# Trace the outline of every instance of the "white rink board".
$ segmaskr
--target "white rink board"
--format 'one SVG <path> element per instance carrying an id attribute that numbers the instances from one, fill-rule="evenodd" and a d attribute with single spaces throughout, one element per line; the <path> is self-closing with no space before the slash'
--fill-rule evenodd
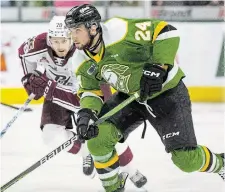
<path id="1" fill-rule="evenodd" d="M 178 56 L 179 64 L 184 71 L 187 76 L 185 80 L 188 86 L 223 86 L 225 83 L 224 77 L 217 78 L 216 75 L 218 65 L 221 51 L 223 37 L 225 30 L 225 24 L 221 22 L 213 23 L 205 23 L 175 22 L 170 23 L 179 29 L 181 40 Z M 3 87 L 21 87 L 21 83 L 20 80 L 23 75 L 22 68 L 19 62 L 17 50 L 20 45 L 28 38 L 47 31 L 48 23 L 38 23 L 34 24 L 30 23 L 3 23 L 1 30 L 2 37 L 1 38 L 3 44 L 6 42 L 10 42 L 12 46 L 6 47 L 2 46 L 2 51 L 5 52 L 6 56 L 8 71 L 1 74 L 1 81 Z"/>
<path id="2" fill-rule="evenodd" d="M 170 160 L 170 155 L 165 152 L 160 140 L 153 128 L 149 125 L 146 132 L 146 136 L 144 140 L 140 139 L 142 131 L 143 125 L 133 132 L 128 139 L 130 146 L 133 151 L 136 165 L 141 172 L 147 176 L 148 180 L 146 188 L 150 192 L 224 192 L 225 188 L 224 183 L 218 175 L 205 173 L 194 173 L 190 174 L 184 173 L 177 169 Z M 41 131 L 39 127 L 41 112 L 41 105 L 30 106 L 34 111 L 29 113 L 25 113 L 17 119 L 15 123 L 8 131 L 1 141 L 1 185 L 8 181 L 26 169 L 31 165 L 51 151 L 43 144 L 41 138 Z M 81 169 L 82 163 L 81 157 L 65 153 L 62 153 L 54 158 L 25 177 L 9 188 L 6 192 L 96 192 L 101 189 L 101 185 L 97 177 L 92 180 L 84 176 Z M 225 151 L 224 114 L 225 104 L 193 104 L 193 116 L 196 133 L 198 139 L 198 143 L 206 146 L 213 151 L 219 153 Z M 1 129 L 13 115 L 15 111 L 11 109 L 1 106 L 0 110 L 5 112 L 1 114 Z M 126 192 L 133 192 L 138 191 L 128 181 Z"/>

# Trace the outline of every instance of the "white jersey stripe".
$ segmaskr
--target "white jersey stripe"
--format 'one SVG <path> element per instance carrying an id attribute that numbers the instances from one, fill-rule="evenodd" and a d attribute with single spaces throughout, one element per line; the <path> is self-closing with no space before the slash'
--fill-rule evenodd
<path id="1" fill-rule="evenodd" d="M 61 100 L 57 98 L 54 98 L 54 96 L 52 102 L 59 105 L 60 106 L 76 113 L 80 108 L 79 106 L 72 105 L 72 104 L 65 101 Z"/>
<path id="2" fill-rule="evenodd" d="M 171 30 L 173 31 L 169 31 L 161 34 L 156 38 L 156 42 L 158 40 L 163 40 L 176 37 L 179 37 L 179 34 L 177 30 Z"/>
<path id="3" fill-rule="evenodd" d="M 115 168 L 117 169 L 111 169 L 113 170 L 107 173 L 101 174 L 99 174 L 99 179 L 107 179 L 116 175 L 119 171 L 119 167 Z M 105 169 L 107 169 L 106 167 Z"/>
<path id="4" fill-rule="evenodd" d="M 39 54 L 46 52 L 47 52 L 47 49 L 42 49 L 42 50 L 34 52 L 28 53 L 26 53 L 22 55 L 19 56 L 23 57 L 26 57 Z"/>
<path id="5" fill-rule="evenodd" d="M 24 73 L 27 74 L 28 73 L 26 65 L 25 58 L 21 58 L 22 66 L 24 70 Z"/>

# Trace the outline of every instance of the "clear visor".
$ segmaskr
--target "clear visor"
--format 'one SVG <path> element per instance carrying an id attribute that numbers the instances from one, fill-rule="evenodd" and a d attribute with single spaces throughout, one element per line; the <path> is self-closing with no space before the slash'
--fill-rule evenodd
<path id="1" fill-rule="evenodd" d="M 70 38 L 71 36 L 70 31 L 68 30 L 60 30 L 56 31 L 58 30 L 52 31 L 54 30 L 49 30 L 48 32 L 48 36 L 51 37 L 61 37 Z"/>

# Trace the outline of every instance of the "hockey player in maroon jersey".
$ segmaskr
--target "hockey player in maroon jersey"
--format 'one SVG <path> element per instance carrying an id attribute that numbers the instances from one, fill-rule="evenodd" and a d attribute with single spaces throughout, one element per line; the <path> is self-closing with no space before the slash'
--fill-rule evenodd
<path id="1" fill-rule="evenodd" d="M 79 99 L 76 95 L 78 81 L 74 75 L 74 70 L 72 60 L 72 56 L 75 52 L 75 48 L 69 32 L 66 28 L 64 22 L 65 17 L 61 16 L 54 16 L 49 25 L 48 33 L 43 33 L 29 39 L 20 46 L 19 50 L 19 55 L 25 76 L 22 78 L 22 82 L 28 94 L 35 93 L 35 100 L 40 99 L 43 95 L 41 91 L 45 88 L 45 96 L 50 95 L 52 90 L 47 87 L 54 86 L 54 96 L 50 102 L 46 96 L 43 106 L 41 121 L 41 127 L 43 134 L 42 134 L 44 143 L 48 145 L 56 147 L 72 137 L 75 133 L 71 131 L 73 127 L 71 118 L 79 107 Z M 132 152 L 127 144 L 123 143 L 116 146 L 117 151 L 119 155 L 120 163 L 121 167 L 128 173 L 131 180 L 137 187 L 142 187 L 147 182 L 147 178 L 136 169 L 133 164 L 133 156 Z M 94 167 L 92 158 L 87 149 L 86 144 L 79 141 L 76 141 L 73 146 L 67 148 L 69 153 L 75 154 L 80 153 L 83 157 L 83 172 L 85 175 L 94 176 Z M 68 95 L 68 98 L 77 98 L 70 102 L 63 101 L 63 96 L 61 94 L 57 94 L 57 90 L 63 90 Z M 106 100 L 111 94 L 109 86 L 102 85 L 102 90 Z"/>
<path id="2" fill-rule="evenodd" d="M 72 92 L 76 90 L 76 79 L 72 72 L 72 65 L 71 58 L 75 50 L 75 47 L 73 43 L 69 32 L 65 27 L 63 16 L 54 16 L 49 25 L 48 33 L 43 33 L 29 39 L 20 46 L 19 50 L 19 55 L 25 76 L 22 79 L 23 85 L 29 95 L 33 92 L 30 87 L 30 83 L 37 83 L 36 79 L 31 77 L 33 73 L 38 73 L 50 79 L 53 80 L 52 83 L 57 84 L 57 88 L 65 90 L 68 94 L 72 94 L 74 98 L 77 95 Z M 41 120 L 41 126 L 43 140 L 45 144 L 56 147 L 70 138 L 75 134 L 71 130 L 73 129 L 71 115 L 75 114 L 68 109 L 67 103 L 61 101 L 60 98 L 55 98 L 54 102 L 45 100 L 43 106 Z M 79 152 L 83 155 L 83 173 L 86 175 L 93 175 L 94 171 L 93 162 L 91 157 L 85 146 L 80 141 L 76 141 L 73 146 L 67 148 L 69 153 L 76 154 Z M 79 99 L 77 98 L 73 107 L 79 109 Z M 35 100 L 40 99 L 40 95 L 36 94 Z M 35 89 L 39 89 L 38 85 Z M 39 71 L 36 71 L 38 67 Z M 41 69 L 45 71 L 40 71 Z"/>

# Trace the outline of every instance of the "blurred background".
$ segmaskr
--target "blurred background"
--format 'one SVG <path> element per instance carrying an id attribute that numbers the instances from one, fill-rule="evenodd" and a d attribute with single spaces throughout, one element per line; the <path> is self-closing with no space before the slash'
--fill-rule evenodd
<path id="1" fill-rule="evenodd" d="M 192 101 L 199 102 L 221 102 L 225 101 L 224 95 L 225 91 L 224 64 L 224 41 L 225 37 L 224 8 L 224 1 L 215 0 L 205 1 L 163 1 L 159 0 L 153 1 L 134 1 L 130 0 L 124 1 L 96 1 L 92 0 L 82 1 L 63 1 L 59 0 L 45 1 L 23 1 L 1 0 L 1 73 L 0 77 L 1 83 L 1 101 L 11 104 L 19 103 L 23 103 L 27 96 L 22 88 L 20 80 L 23 75 L 22 68 L 18 59 L 17 49 L 26 39 L 47 31 L 48 23 L 54 15 L 65 15 L 68 10 L 73 6 L 85 3 L 89 3 L 95 5 L 102 16 L 103 21 L 115 16 L 134 18 L 156 18 L 168 21 L 179 29 L 181 38 L 180 47 L 176 58 L 178 63 L 187 75 L 185 81 L 188 86 L 191 96 Z M 11 95 L 18 95 L 16 97 Z"/>
<path id="2" fill-rule="evenodd" d="M 103 20 L 105 20 L 116 15 L 127 17 L 153 17 L 176 21 L 180 20 L 185 21 L 223 21 L 224 1 L 219 0 L 197 1 L 165 1 L 159 0 L 153 1 L 134 1 L 130 0 L 124 1 L 94 1 L 96 0 L 76 1 L 70 0 L 64 1 L 60 0 L 44 1 L 34 1 L 36 0 L 24 1 L 1 0 L 1 17 L 2 22 L 38 22 L 49 21 L 53 15 L 64 15 L 71 7 L 85 3 L 89 3 L 97 6 L 102 15 Z"/>
<path id="3" fill-rule="evenodd" d="M 96 1 L 90 0 L 82 1 L 68 0 L 62 1 L 58 0 L 46 1 L 24 1 L 0 0 L 1 5 L 0 52 L 1 59 L 0 72 L 0 98 L 1 104 L 6 104 L 10 107 L 0 106 L 0 121 L 2 130 L 17 112 L 13 107 L 20 107 L 28 97 L 21 84 L 23 72 L 17 51 L 19 47 L 24 41 L 48 30 L 48 23 L 54 15 L 63 15 L 74 6 L 85 3 L 90 3 L 96 6 L 102 16 L 103 21 L 115 16 L 134 18 L 156 18 L 167 21 L 178 29 L 180 34 L 180 46 L 176 57 L 176 61 L 186 74 L 185 82 L 191 95 L 193 118 L 195 129 L 199 144 L 205 145 L 217 153 L 225 150 L 225 107 L 225 103 L 224 50 L 225 43 L 224 1 L 213 0 L 207 1 L 148 1 Z M 129 136 L 128 142 L 135 155 L 134 162 L 142 173 L 147 176 L 148 182 L 145 189 L 157 192 L 225 192 L 224 184 L 217 175 L 197 173 L 191 174 L 185 174 L 176 168 L 170 161 L 170 155 L 164 152 L 164 146 L 153 128 L 149 124 L 146 133 L 146 139 L 140 139 L 142 132 L 143 124 Z M 43 99 L 31 102 L 38 105 L 28 105 L 29 112 L 22 114 L 14 123 L 7 134 L 0 140 L 0 183 L 4 184 L 29 167 L 51 150 L 43 143 L 42 132 L 39 127 L 41 115 Z M 32 172 L 10 188 L 8 192 L 59 192 L 102 191 L 98 177 L 92 180 L 81 173 L 82 160 L 79 155 L 75 156 L 67 153 L 62 153 L 41 168 Z M 134 187 L 128 182 L 128 191 L 136 191 Z"/>

